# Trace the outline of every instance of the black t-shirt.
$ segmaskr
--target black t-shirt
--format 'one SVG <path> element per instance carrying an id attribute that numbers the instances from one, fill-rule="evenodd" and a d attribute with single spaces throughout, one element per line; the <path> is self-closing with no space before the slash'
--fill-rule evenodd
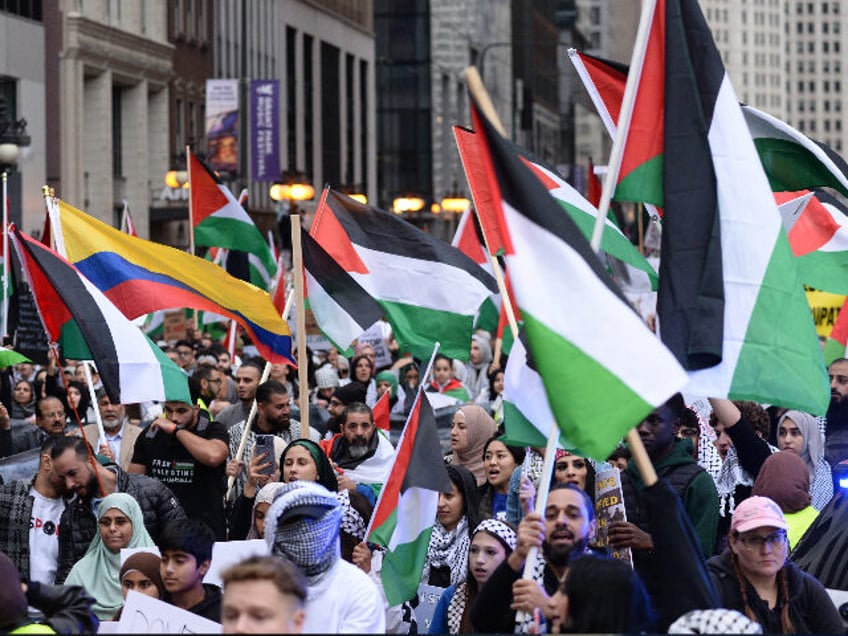
<path id="1" fill-rule="evenodd" d="M 227 534 L 223 501 L 225 486 L 225 475 L 226 457 L 217 467 L 209 467 L 194 458 L 179 440 L 176 434 L 172 435 L 158 429 L 154 431 L 149 430 L 137 438 L 131 463 L 145 465 L 147 475 L 157 479 L 169 487 L 182 505 L 188 517 L 202 520 L 208 524 L 218 538 L 223 540 Z M 219 439 L 229 446 L 229 435 L 225 426 L 219 422 L 211 420 L 207 411 L 201 410 L 198 417 L 198 424 L 191 432 L 205 439 Z"/>

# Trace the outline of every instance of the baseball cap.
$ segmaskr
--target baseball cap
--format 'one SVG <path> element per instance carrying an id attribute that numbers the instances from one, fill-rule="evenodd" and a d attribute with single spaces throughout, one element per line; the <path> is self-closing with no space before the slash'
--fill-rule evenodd
<path id="1" fill-rule="evenodd" d="M 786 530 L 788 526 L 783 513 L 778 505 L 771 499 L 761 496 L 753 496 L 746 499 L 736 506 L 731 523 L 731 531 L 742 533 L 762 527 L 774 527 Z"/>

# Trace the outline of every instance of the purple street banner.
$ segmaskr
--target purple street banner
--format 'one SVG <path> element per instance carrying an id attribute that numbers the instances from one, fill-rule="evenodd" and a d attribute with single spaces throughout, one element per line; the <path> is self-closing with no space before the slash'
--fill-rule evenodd
<path id="1" fill-rule="evenodd" d="M 207 156 L 210 167 L 217 172 L 227 172 L 236 173 L 238 169 L 239 101 L 239 79 L 208 79 L 206 83 L 206 118 Z"/>
<path id="2" fill-rule="evenodd" d="M 251 169 L 251 180 L 255 182 L 260 181 L 275 181 L 280 175 L 279 140 L 279 80 L 252 80 L 250 87 L 250 109 Z"/>

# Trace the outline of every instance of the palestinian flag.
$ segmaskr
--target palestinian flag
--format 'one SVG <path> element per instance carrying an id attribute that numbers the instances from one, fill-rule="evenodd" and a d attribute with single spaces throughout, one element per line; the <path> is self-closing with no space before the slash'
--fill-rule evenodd
<path id="1" fill-rule="evenodd" d="M 121 230 L 130 235 L 135 237 L 139 236 L 131 216 L 129 208 L 128 202 L 125 198 L 123 201 L 123 207 L 121 225 Z"/>
<path id="2" fill-rule="evenodd" d="M 383 316 L 383 311 L 379 304 L 332 258 L 312 236 L 302 233 L 302 249 L 306 298 L 307 305 L 312 311 L 318 326 L 324 334 L 343 355 L 351 349 L 350 344 Z"/>
<path id="3" fill-rule="evenodd" d="M 436 516 L 439 493 L 451 491 L 452 487 L 443 459 L 432 408 L 419 390 L 415 404 L 401 434 L 392 468 L 379 496 L 372 518 L 368 541 L 384 547 L 386 551 L 382 561 L 381 579 L 389 606 L 397 605 L 413 598 L 417 591 L 425 563 L 432 529 Z"/>
<path id="4" fill-rule="evenodd" d="M 590 204 L 597 209 L 600 203 L 602 196 L 602 184 L 600 179 L 597 174 L 595 174 L 593 161 L 590 156 L 587 171 L 587 192 L 586 197 Z"/>
<path id="5" fill-rule="evenodd" d="M 276 271 L 276 264 L 267 242 L 248 214 L 222 182 L 193 152 L 189 151 L 189 171 L 191 210 L 195 244 L 209 247 L 213 246 L 246 252 L 249 264 L 249 281 L 258 287 L 267 291 Z"/>
<path id="6" fill-rule="evenodd" d="M 838 294 L 848 294 L 848 208 L 824 190 L 781 192 L 774 195 L 778 204 L 784 226 L 804 284 L 814 288 Z"/>
<path id="7" fill-rule="evenodd" d="M 831 332 L 826 341 L 823 354 L 825 363 L 828 367 L 835 359 L 846 358 L 846 347 L 848 347 L 848 306 L 848 297 L 840 310 Z"/>
<path id="8" fill-rule="evenodd" d="M 390 432 L 390 408 L 390 391 L 387 391 L 378 398 L 372 409 L 373 420 L 376 427 L 385 431 Z"/>
<path id="9" fill-rule="evenodd" d="M 191 403 L 187 377 L 138 327 L 134 325 L 84 276 L 73 266 L 51 249 L 15 229 L 11 237 L 25 275 L 30 285 L 41 320 L 51 341 L 61 344 L 65 357 L 72 359 L 93 360 L 111 400 L 118 403 L 132 403 L 153 400 L 176 400 Z"/>
<path id="10" fill-rule="evenodd" d="M 580 229 L 560 207 L 515 152 L 473 106 L 472 116 L 490 171 L 490 190 L 500 202 L 501 234 L 506 240 L 506 261 L 524 323 L 528 344 L 547 396 L 555 420 L 568 439 L 586 455 L 604 460 L 630 428 L 636 426 L 650 411 L 684 386 L 687 377 L 680 365 L 635 312 L 610 277 Z"/>
<path id="11" fill-rule="evenodd" d="M 688 393 L 776 404 L 817 414 L 825 413 L 829 400 L 828 380 L 802 282 L 770 188 L 738 102 L 705 19 L 696 0 L 665 0 L 666 15 L 665 159 L 662 255 L 658 301 L 658 321 L 661 338 L 689 368 L 715 364 L 690 373 Z"/>
<path id="12" fill-rule="evenodd" d="M 493 277 L 459 250 L 433 237 L 395 215 L 360 203 L 328 188 L 322 195 L 310 233 L 327 252 L 383 309 L 401 349 L 420 359 L 429 359 L 436 341 L 441 343 L 440 351 L 449 357 L 468 360 L 474 318 L 482 302 L 498 290 Z"/>
<path id="13" fill-rule="evenodd" d="M 526 337 L 522 331 L 513 344 L 504 372 L 504 385 L 503 398 L 505 435 L 501 439 L 505 444 L 517 446 L 546 447 L 551 427 L 557 425 L 547 397 L 543 381 L 527 351 L 524 341 Z M 561 432 L 558 447 L 567 449 L 580 455 L 580 453 Z"/>
<path id="14" fill-rule="evenodd" d="M 469 206 L 461 215 L 458 226 L 451 244 L 465 254 L 491 275 L 494 275 L 493 268 L 484 244 L 481 231 L 478 226 L 473 209 Z M 498 326 L 499 314 L 501 310 L 501 301 L 500 294 L 493 294 L 482 303 L 474 324 L 474 329 L 481 328 L 489 332 L 495 331 Z"/>
<path id="15" fill-rule="evenodd" d="M 773 192 L 830 187 L 848 196 L 848 164 L 826 144 L 811 139 L 788 124 L 758 109 L 742 104 L 741 106 L 749 132 L 753 138 L 758 155 Z M 596 57 L 570 49 L 569 57 L 611 137 L 614 138 L 623 96 L 628 69 L 626 65 Z"/>
<path id="16" fill-rule="evenodd" d="M 505 249 L 506 238 L 500 235 L 502 222 L 499 218 L 497 198 L 489 191 L 488 177 L 490 170 L 486 164 L 485 152 L 480 149 L 481 142 L 473 131 L 454 126 L 455 137 L 479 218 L 491 252 L 497 254 Z M 531 170 L 555 200 L 589 240 L 593 231 L 597 210 L 553 169 L 543 164 L 518 147 L 513 146 L 513 150 Z M 612 221 L 607 218 L 600 248 L 608 254 L 646 273 L 651 280 L 652 287 L 656 287 L 657 276 L 655 271 L 637 249 Z"/>

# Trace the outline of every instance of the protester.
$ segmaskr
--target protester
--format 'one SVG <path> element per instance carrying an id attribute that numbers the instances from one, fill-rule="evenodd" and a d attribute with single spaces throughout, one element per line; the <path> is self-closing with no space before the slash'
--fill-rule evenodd
<path id="1" fill-rule="evenodd" d="M 142 551 L 131 554 L 122 564 L 119 575 L 124 601 L 131 590 L 161 600 L 166 592 L 160 570 L 160 557 L 153 552 Z M 113 620 L 119 620 L 120 611 Z"/>
<path id="2" fill-rule="evenodd" d="M 23 582 L 12 561 L 0 551 L 0 579 L 3 583 L 0 587 L 0 632 L 7 634 L 53 633 L 62 634 L 92 634 L 97 632 L 100 621 L 92 609 L 94 601 L 83 586 L 51 585 L 33 581 Z M 29 618 L 28 605 L 45 614 L 41 623 Z"/>
<path id="3" fill-rule="evenodd" d="M 502 520 L 506 520 L 506 508 L 510 479 L 515 469 L 522 464 L 525 454 L 525 448 L 505 445 L 496 435 L 487 441 L 483 450 L 483 457 L 486 468 L 486 482 L 480 489 L 480 518 L 493 517 Z"/>
<path id="4" fill-rule="evenodd" d="M 493 419 L 481 406 L 473 404 L 466 404 L 459 408 L 453 415 L 450 437 L 451 453 L 444 458 L 448 464 L 461 465 L 470 470 L 474 476 L 478 486 L 482 486 L 487 480 L 487 471 L 483 457 L 484 447 L 489 439 L 495 435 L 497 428 Z"/>
<path id="5" fill-rule="evenodd" d="M 753 496 L 738 504 L 733 514 L 728 548 L 721 554 L 710 559 L 708 565 L 723 607 L 740 611 L 753 620 L 761 624 L 765 633 L 836 633 L 845 631 L 841 618 L 826 590 L 814 577 L 800 570 L 788 559 L 787 526 L 783 513 L 775 502 L 765 497 Z"/>
<path id="6" fill-rule="evenodd" d="M 471 397 L 467 388 L 461 381 L 454 376 L 453 365 L 453 360 L 447 356 L 441 354 L 437 354 L 434 359 L 432 372 L 433 376 L 432 380 L 425 390 L 429 392 L 437 392 L 454 398 L 460 403 L 464 404 L 471 401 Z"/>
<path id="7" fill-rule="evenodd" d="M 251 523 L 246 539 L 264 539 L 265 531 L 265 519 L 268 511 L 276 495 L 281 489 L 285 482 L 278 481 L 269 483 L 262 487 L 256 494 L 253 500 Z"/>
<path id="8" fill-rule="evenodd" d="M 260 380 L 263 373 L 263 365 L 260 361 L 249 359 L 244 361 L 235 372 L 235 379 L 238 402 L 226 407 L 219 411 L 215 418 L 219 422 L 223 423 L 228 430 L 240 422 L 246 421 L 249 415 Z"/>
<path id="9" fill-rule="evenodd" d="M 795 546 L 818 515 L 818 510 L 812 506 L 809 484 L 810 478 L 808 467 L 800 457 L 787 449 L 771 455 L 764 463 L 754 483 L 751 495 L 768 497 L 780 506 L 787 523 L 787 535 L 790 550 Z"/>
<path id="10" fill-rule="evenodd" d="M 498 427 L 498 432 L 503 433 L 504 413 L 503 391 L 504 385 L 504 370 L 497 368 L 489 372 L 488 376 L 489 384 L 488 392 L 485 399 L 478 399 L 477 403 L 488 411 Z"/>
<path id="11" fill-rule="evenodd" d="M 37 472 L 32 480 L 19 480 L 0 486 L 0 550 L 9 557 L 25 580 L 52 584 L 56 582 L 60 553 L 59 528 L 64 525 L 63 518 L 66 506 L 63 483 L 54 475 L 51 456 L 51 452 L 56 438 L 48 437 L 41 445 Z"/>
<path id="12" fill-rule="evenodd" d="M 559 448 L 556 453 L 552 483 L 571 483 L 582 489 L 594 500 L 595 494 L 595 467 L 588 458 L 573 454 L 569 451 Z"/>
<path id="13" fill-rule="evenodd" d="M 125 492 L 134 497 L 141 507 L 145 526 L 153 539 L 157 540 L 164 525 L 170 521 L 184 517 L 185 513 L 175 496 L 164 484 L 148 476 L 127 473 L 114 464 L 103 466 L 95 460 L 90 448 L 84 439 L 75 437 L 62 437 L 54 440 L 50 455 L 55 476 L 62 482 L 66 491 L 75 495 L 68 503 L 59 534 L 59 564 L 56 581 L 61 583 L 77 560 L 84 555 L 97 532 L 98 521 L 93 512 L 93 501 L 116 492 Z"/>
<path id="14" fill-rule="evenodd" d="M 517 537 L 514 527 L 502 521 L 487 519 L 479 523 L 474 532 L 469 550 L 466 577 L 463 583 L 449 586 L 441 596 L 434 612 L 429 632 L 431 634 L 443 634 L 474 633 L 475 631 L 470 619 L 471 608 L 480 590 L 495 570 L 515 549 Z"/>
<path id="15" fill-rule="evenodd" d="M 357 355 L 352 359 L 350 364 L 351 372 L 351 380 L 355 382 L 360 382 L 366 386 L 366 396 L 365 403 L 372 408 L 377 399 L 376 382 L 373 377 L 375 372 L 374 360 L 371 356 L 362 354 L 363 355 Z"/>
<path id="16" fill-rule="evenodd" d="M 32 381 L 25 379 L 20 379 L 14 383 L 10 413 L 12 419 L 26 420 L 35 423 L 35 418 L 36 393 Z"/>
<path id="17" fill-rule="evenodd" d="M 209 569 L 215 537 L 211 529 L 203 521 L 196 519 L 181 519 L 170 523 L 165 527 L 157 543 L 161 556 L 160 572 L 166 591 L 164 600 L 175 606 L 216 622 L 221 621 L 221 589 L 215 585 L 203 583 L 203 579 Z"/>
<path id="18" fill-rule="evenodd" d="M 471 340 L 469 360 L 465 364 L 466 372 L 464 382 L 472 402 L 479 403 L 481 399 L 485 401 L 488 397 L 489 387 L 488 369 L 492 361 L 493 355 L 491 345 L 491 337 L 487 332 L 478 331 L 472 335 Z"/>
<path id="19" fill-rule="evenodd" d="M 465 579 L 468 568 L 466 567 L 472 532 L 479 522 L 479 493 L 473 476 L 469 470 L 459 465 L 449 465 L 447 469 L 452 485 L 451 493 L 444 492 L 439 494 L 436 519 L 432 530 L 421 582 L 444 588 L 462 583 Z"/>
<path id="20" fill-rule="evenodd" d="M 840 466 L 844 461 L 848 465 L 848 359 L 844 358 L 835 359 L 828 367 L 831 389 L 831 399 L 826 416 L 827 422 L 826 428 L 825 457 L 832 470 L 834 482 L 834 493 L 839 490 L 838 471 L 848 471 L 848 467 L 844 464 Z"/>
<path id="21" fill-rule="evenodd" d="M 383 633 L 385 629 L 385 613 L 382 599 L 375 585 L 362 570 L 340 558 L 339 534 L 343 512 L 337 496 L 315 482 L 296 481 L 284 485 L 269 509 L 266 519 L 265 539 L 272 555 L 283 556 L 301 569 L 306 577 L 308 586 L 303 633 Z"/>
<path id="22" fill-rule="evenodd" d="M 342 432 L 321 444 L 338 473 L 339 489 L 357 490 L 370 499 L 374 503 L 379 484 L 383 484 L 388 476 L 395 454 L 395 450 L 385 433 L 375 426 L 371 409 L 363 403 L 354 402 L 345 407 L 343 414 Z"/>
<path id="23" fill-rule="evenodd" d="M 292 563 L 287 560 L 264 556 L 253 556 L 224 570 L 222 577 L 223 584 L 222 621 L 223 633 L 294 634 L 302 632 L 306 618 L 307 582 L 301 571 Z"/>
<path id="24" fill-rule="evenodd" d="M 820 426 L 816 418 L 809 414 L 793 410 L 784 413 L 778 420 L 778 447 L 782 450 L 788 450 L 796 454 L 805 462 L 810 474 L 810 490 L 812 506 L 817 510 L 824 508 L 833 496 L 833 484 L 830 466 L 824 457 L 824 441 Z"/>
<path id="25" fill-rule="evenodd" d="M 649 596 L 638 574 L 624 561 L 607 557 L 587 554 L 570 561 L 566 575 L 556 592 L 549 600 L 545 613 L 550 619 L 551 633 L 610 633 L 637 634 L 654 632 L 655 619 Z"/>
<path id="26" fill-rule="evenodd" d="M 356 402 L 365 403 L 367 391 L 367 386 L 359 382 L 354 381 L 345 383 L 336 388 L 330 398 L 328 405 L 328 410 L 330 417 L 327 422 L 327 432 L 324 439 L 328 439 L 340 433 L 344 420 L 344 413 L 345 407 Z"/>
<path id="27" fill-rule="evenodd" d="M 80 585 L 85 587 L 96 600 L 93 609 L 100 620 L 110 620 L 123 604 L 122 588 L 119 576 L 121 567 L 120 558 L 121 549 L 126 548 L 153 547 L 154 543 L 144 526 L 140 507 L 133 497 L 124 493 L 113 493 L 103 499 L 98 508 L 99 531 L 93 540 L 87 552 L 72 568 L 65 582 L 68 585 Z"/>
<path id="28" fill-rule="evenodd" d="M 518 526 L 516 548 L 492 574 L 480 591 L 471 609 L 471 622 L 479 633 L 510 633 L 516 630 L 516 610 L 522 610 L 530 617 L 536 609 L 547 611 L 549 597 L 553 595 L 566 572 L 570 561 L 587 551 L 589 543 L 594 537 L 596 527 L 593 504 L 585 492 L 570 484 L 556 484 L 551 487 L 545 506 L 544 518 L 535 512 L 528 513 Z M 540 548 L 530 580 L 521 578 L 526 558 L 531 547 Z M 602 602 L 602 591 L 598 590 L 598 601 Z M 529 620 L 519 628 L 526 631 Z"/>
<path id="29" fill-rule="evenodd" d="M 91 401 L 89 391 L 85 385 L 73 380 L 68 382 L 67 388 L 68 416 L 68 424 L 74 423 L 81 428 L 90 422 L 94 421 L 95 415 L 90 403 Z"/>
<path id="30" fill-rule="evenodd" d="M 98 449 L 98 453 L 105 456 L 124 470 L 128 470 L 131 463 L 136 442 L 142 431 L 140 427 L 130 423 L 125 414 L 125 406 L 110 399 L 105 390 L 101 390 L 97 396 L 97 406 L 106 436 L 100 445 L 99 430 L 96 423 L 86 425 L 83 429 L 84 435 L 91 446 Z"/>

